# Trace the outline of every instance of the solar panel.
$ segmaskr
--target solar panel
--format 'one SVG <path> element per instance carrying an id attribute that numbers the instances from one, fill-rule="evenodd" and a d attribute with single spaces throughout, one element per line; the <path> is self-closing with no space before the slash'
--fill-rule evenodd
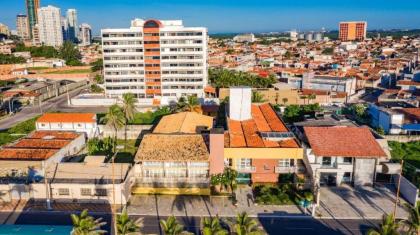
<path id="1" fill-rule="evenodd" d="M 260 132 L 261 137 L 264 139 L 277 139 L 275 140 L 288 139 L 293 138 L 294 136 L 292 132 Z"/>

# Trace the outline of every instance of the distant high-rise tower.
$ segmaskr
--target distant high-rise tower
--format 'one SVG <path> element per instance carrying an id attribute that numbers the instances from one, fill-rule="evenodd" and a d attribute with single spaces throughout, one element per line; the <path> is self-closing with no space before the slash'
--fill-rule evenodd
<path id="1" fill-rule="evenodd" d="M 38 7 L 39 9 L 40 4 L 40 0 L 26 0 L 27 16 L 28 21 L 29 31 L 30 38 L 32 38 L 32 33 L 33 28 L 38 21 L 37 12 Z"/>
<path id="2" fill-rule="evenodd" d="M 344 41 L 362 41 L 366 39 L 367 27 L 367 22 L 361 21 L 357 22 L 340 22 L 339 27 L 339 40 Z"/>
<path id="3" fill-rule="evenodd" d="M 16 26 L 17 34 L 21 39 L 26 40 L 30 39 L 29 27 L 28 23 L 28 19 L 26 15 L 20 14 L 18 14 L 16 20 Z"/>
<path id="4" fill-rule="evenodd" d="M 61 22 L 63 37 L 63 41 L 65 41 L 69 40 L 68 31 L 69 33 L 68 28 L 68 22 L 66 17 L 61 17 L 61 21 L 63 22 Z"/>
<path id="5" fill-rule="evenodd" d="M 88 24 L 84 23 L 80 25 L 79 30 L 79 34 L 80 44 L 83 46 L 87 46 L 91 44 L 92 35 L 91 34 L 91 26 Z"/>
<path id="6" fill-rule="evenodd" d="M 63 43 L 63 38 L 61 22 L 61 13 L 59 8 L 52 6 L 43 7 L 38 9 L 38 20 L 39 34 L 40 42 L 45 45 L 57 47 L 61 46 Z"/>
<path id="7" fill-rule="evenodd" d="M 67 39 L 73 42 L 77 43 L 78 41 L 77 34 L 78 30 L 77 17 L 77 13 L 76 9 L 68 9 L 67 12 L 68 33 L 68 37 Z"/>

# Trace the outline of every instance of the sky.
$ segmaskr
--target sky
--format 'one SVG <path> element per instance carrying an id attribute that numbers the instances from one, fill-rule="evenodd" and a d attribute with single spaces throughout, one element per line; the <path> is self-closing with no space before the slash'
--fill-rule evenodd
<path id="1" fill-rule="evenodd" d="M 79 24 L 86 23 L 92 25 L 95 35 L 99 33 L 101 28 L 122 28 L 129 27 L 131 19 L 137 18 L 150 19 L 150 18 L 168 20 L 181 18 L 186 26 L 203 26 L 209 28 L 209 33 L 270 32 L 284 31 L 294 29 L 303 31 L 308 30 L 318 30 L 324 27 L 330 30 L 338 29 L 338 22 L 350 20 L 363 20 L 368 22 L 368 29 L 420 29 L 420 0 L 288 0 L 146 0 L 41 0 L 41 6 L 52 5 L 61 8 L 62 14 L 69 8 L 74 8 L 78 10 Z M 25 0 L 0 0 L 0 23 L 4 23 L 14 30 L 15 26 L 15 18 L 18 13 L 26 13 L 25 6 Z"/>

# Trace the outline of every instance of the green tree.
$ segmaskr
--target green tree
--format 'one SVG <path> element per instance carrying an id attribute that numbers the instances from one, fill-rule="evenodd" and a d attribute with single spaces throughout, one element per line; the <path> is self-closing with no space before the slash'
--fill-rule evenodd
<path id="1" fill-rule="evenodd" d="M 288 98 L 282 98 L 282 100 L 285 107 L 288 101 Z"/>
<path id="2" fill-rule="evenodd" d="M 129 217 L 125 208 L 120 215 L 117 215 L 116 220 L 117 234 L 120 235 L 124 235 L 137 234 L 139 231 L 142 226 L 143 228 L 143 218 L 141 218 L 135 221 L 129 218 Z"/>
<path id="3" fill-rule="evenodd" d="M 227 235 L 229 234 L 227 230 L 223 229 L 220 223 L 219 217 L 207 218 L 208 217 L 201 219 L 202 235 Z"/>
<path id="4" fill-rule="evenodd" d="M 103 67 L 103 59 L 99 59 L 94 62 L 90 63 L 91 67 L 92 65 L 91 71 L 92 69 L 92 72 L 102 71 Z"/>
<path id="5" fill-rule="evenodd" d="M 420 203 L 416 203 L 415 207 L 408 204 L 405 205 L 408 210 L 409 214 L 409 215 L 408 219 L 403 222 L 409 226 L 409 234 L 415 235 L 419 235 L 420 233 Z"/>
<path id="6" fill-rule="evenodd" d="M 168 220 L 160 220 L 160 225 L 165 235 L 174 235 L 185 234 L 184 230 L 183 229 L 183 225 L 182 225 L 178 222 L 174 216 L 171 216 L 166 219 Z"/>
<path id="7" fill-rule="evenodd" d="M 104 230 L 99 229 L 106 224 L 106 222 L 102 222 L 102 218 L 96 219 L 95 219 L 91 216 L 89 216 L 88 211 L 87 209 L 86 209 L 82 211 L 80 215 L 72 214 L 71 213 L 71 218 L 73 225 L 73 229 L 71 233 L 73 235 L 95 235 L 104 234 L 107 232 Z"/>
<path id="8" fill-rule="evenodd" d="M 325 48 L 322 52 L 322 54 L 327 55 L 332 55 L 334 53 L 334 49 L 329 47 L 327 48 Z"/>
<path id="9" fill-rule="evenodd" d="M 107 124 L 105 125 L 113 129 L 115 133 L 114 138 L 113 147 L 113 151 L 115 154 L 116 148 L 117 136 L 118 130 L 122 128 L 124 125 L 125 121 L 124 114 L 120 107 L 116 104 L 109 107 L 108 111 L 103 118 L 103 121 Z"/>
<path id="10" fill-rule="evenodd" d="M 133 93 L 126 93 L 122 96 L 123 98 L 123 103 L 122 110 L 124 114 L 125 119 L 124 123 L 125 129 L 124 127 L 125 134 L 124 132 L 125 148 L 126 150 L 127 142 L 127 127 L 128 123 L 132 121 L 136 112 L 136 106 L 135 108 L 136 99 Z"/>
<path id="11" fill-rule="evenodd" d="M 226 179 L 227 183 L 228 186 L 231 192 L 232 192 L 236 189 L 237 185 L 237 180 L 238 172 L 235 170 L 229 167 L 226 167 L 224 170 L 223 174 Z"/>
<path id="12" fill-rule="evenodd" d="M 0 54 L 0 64 L 17 64 L 26 63 L 26 59 L 22 57 L 17 57 L 13 55 Z"/>
<path id="13" fill-rule="evenodd" d="M 256 91 L 253 91 L 252 94 L 252 103 L 262 103 L 267 101 L 265 100 L 263 95 Z"/>
<path id="14" fill-rule="evenodd" d="M 399 224 L 395 222 L 392 214 L 388 215 L 384 215 L 382 222 L 379 228 L 372 228 L 367 231 L 367 235 L 399 235 L 400 233 L 398 232 Z"/>
<path id="15" fill-rule="evenodd" d="M 299 121 L 301 121 L 302 117 L 302 112 L 301 108 L 297 105 L 290 105 L 286 107 L 284 112 L 283 115 L 284 120 L 289 123 Z"/>
<path id="16" fill-rule="evenodd" d="M 308 102 L 309 104 L 310 102 L 310 100 L 315 100 L 316 99 L 316 95 L 315 94 L 311 94 L 307 96 Z"/>
<path id="17" fill-rule="evenodd" d="M 102 76 L 98 74 L 96 75 L 95 76 L 95 80 L 97 84 L 103 84 L 104 83 L 104 79 L 103 76 Z"/>
<path id="18" fill-rule="evenodd" d="M 73 43 L 69 41 L 67 41 L 66 40 L 59 50 L 59 56 L 66 61 L 66 65 L 71 66 L 77 66 L 82 65 L 81 61 L 80 63 L 81 55 L 76 45 Z"/>
<path id="19" fill-rule="evenodd" d="M 266 233 L 258 227 L 258 223 L 255 219 L 250 218 L 246 212 L 242 212 L 242 213 L 237 214 L 236 220 L 232 223 L 231 224 L 231 233 L 235 235 L 261 235 Z"/>

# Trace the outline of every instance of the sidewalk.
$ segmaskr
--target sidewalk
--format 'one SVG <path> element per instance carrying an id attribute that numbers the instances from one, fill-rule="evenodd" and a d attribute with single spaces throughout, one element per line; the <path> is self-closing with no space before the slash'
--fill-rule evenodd
<path id="1" fill-rule="evenodd" d="M 245 211 L 251 216 L 256 217 L 270 216 L 279 217 L 307 217 L 311 215 L 305 212 L 305 210 L 295 205 L 284 205 L 280 206 L 272 205 L 254 205 L 252 195 L 249 188 L 239 188 L 237 192 L 237 198 L 238 202 L 237 206 L 232 205 L 232 202 L 226 197 L 192 196 L 166 195 L 138 195 L 132 197 L 128 210 L 129 214 L 138 215 L 163 216 L 168 216 L 172 215 L 179 216 L 213 216 L 217 215 L 223 217 L 230 217 L 235 216 L 239 213 Z"/>

